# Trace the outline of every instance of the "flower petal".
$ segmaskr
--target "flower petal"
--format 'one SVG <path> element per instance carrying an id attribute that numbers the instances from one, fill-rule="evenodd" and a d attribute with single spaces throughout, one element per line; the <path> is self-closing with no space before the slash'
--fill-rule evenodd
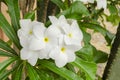
<path id="1" fill-rule="evenodd" d="M 20 56 L 22 60 L 26 60 L 32 56 L 32 54 L 28 49 L 24 48 L 22 48 L 20 52 Z"/>
<path id="2" fill-rule="evenodd" d="M 59 47 L 57 45 L 55 48 L 50 51 L 49 56 L 50 58 L 55 59 L 57 58 L 60 51 Z"/>
<path id="3" fill-rule="evenodd" d="M 28 61 L 33 67 L 36 63 L 38 59 L 38 53 L 34 53 L 31 55 L 33 56 L 29 58 Z"/>
<path id="4" fill-rule="evenodd" d="M 52 50 L 49 55 L 50 57 L 51 58 L 55 60 L 55 62 L 56 66 L 61 67 L 63 67 L 67 62 L 67 55 L 63 53 L 61 53 L 59 45 L 58 47 L 57 45 L 55 49 L 52 49 Z"/>
<path id="5" fill-rule="evenodd" d="M 105 0 L 96 0 L 97 2 L 97 8 L 99 9 L 103 8 L 106 9 L 107 7 L 107 1 Z"/>
<path id="6" fill-rule="evenodd" d="M 49 54 L 50 50 L 48 49 L 43 49 L 40 51 L 39 58 L 40 59 L 49 59 Z"/>
<path id="7" fill-rule="evenodd" d="M 45 44 L 42 37 L 38 39 L 37 38 L 33 36 L 33 37 L 30 42 L 29 49 L 32 50 L 39 50 L 44 48 L 45 46 Z"/>
<path id="8" fill-rule="evenodd" d="M 42 23 L 35 21 L 33 23 L 32 21 L 33 30 L 33 34 L 38 38 L 42 36 L 43 38 L 44 34 L 44 33 L 46 29 L 43 23 Z"/>
<path id="9" fill-rule="evenodd" d="M 68 62 L 72 62 L 75 61 L 76 55 L 75 57 L 75 52 L 71 50 L 67 50 L 66 53 L 68 57 Z"/>
<path id="10" fill-rule="evenodd" d="M 53 25 L 49 26 L 51 27 L 48 27 L 45 33 L 46 36 L 57 38 L 58 37 L 61 35 L 61 30 L 57 27 Z"/>
<path id="11" fill-rule="evenodd" d="M 31 20 L 29 19 L 22 19 L 24 20 L 20 20 L 20 25 L 23 30 L 24 28 L 24 31 L 28 32 L 31 27 L 30 28 Z"/>
<path id="12" fill-rule="evenodd" d="M 54 16 L 49 16 L 49 18 L 52 24 L 54 24 L 58 23 L 58 19 Z"/>
<path id="13" fill-rule="evenodd" d="M 59 21 L 65 23 L 67 23 L 67 21 L 64 15 L 62 15 L 59 17 Z"/>
<path id="14" fill-rule="evenodd" d="M 56 59 L 55 58 L 55 63 L 57 67 L 62 67 L 66 65 L 68 61 L 68 58 L 65 54 L 61 53 L 61 55 L 60 53 Z"/>

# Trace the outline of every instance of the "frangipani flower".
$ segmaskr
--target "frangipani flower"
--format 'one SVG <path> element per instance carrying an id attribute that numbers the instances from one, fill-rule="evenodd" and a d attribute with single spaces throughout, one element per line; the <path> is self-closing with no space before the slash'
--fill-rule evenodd
<path id="1" fill-rule="evenodd" d="M 64 27 L 65 34 L 64 35 L 64 40 L 67 46 L 68 45 L 75 45 L 79 47 L 78 50 L 82 47 L 81 43 L 83 38 L 83 36 L 82 32 L 79 27 L 76 21 L 77 20 L 72 20 L 71 25 L 69 26 Z"/>
<path id="2" fill-rule="evenodd" d="M 32 40 L 36 35 L 38 32 L 35 32 L 34 29 L 34 28 L 38 27 L 42 29 L 39 31 L 40 34 L 42 34 L 41 30 L 44 30 L 45 28 L 43 24 L 44 23 L 42 23 L 35 21 L 31 22 L 31 20 L 30 19 L 26 19 L 24 20 L 20 20 L 20 23 L 21 27 L 18 31 L 18 36 L 20 40 L 20 42 L 23 48 L 22 48 L 20 52 L 20 56 L 22 60 L 27 60 L 30 64 L 34 66 L 36 63 L 39 56 L 40 51 L 38 50 L 34 50 L 34 46 L 33 49 L 31 49 L 30 44 Z"/>
<path id="3" fill-rule="evenodd" d="M 19 29 L 17 33 L 18 33 L 18 36 L 20 40 L 20 42 L 23 48 L 24 47 L 28 47 L 31 39 L 34 35 L 33 31 L 33 27 L 37 26 L 41 27 L 42 24 L 44 24 L 36 21 L 31 22 L 31 20 L 29 19 L 23 19 L 25 20 L 20 20 L 20 24 L 21 28 Z"/>
<path id="4" fill-rule="evenodd" d="M 61 16 L 57 19 L 56 17 L 52 16 L 49 17 L 52 24 L 51 26 L 53 27 L 55 31 L 58 31 L 60 35 L 59 34 L 58 40 L 59 38 L 59 45 L 58 45 L 53 49 L 51 51 L 49 55 L 50 57 L 51 58 L 55 60 L 55 64 L 59 67 L 62 67 L 66 64 L 75 60 L 75 51 L 79 50 L 79 48 L 80 50 L 82 46 L 81 44 L 83 37 L 83 35 L 78 25 L 76 20 L 67 20 L 63 15 Z M 56 34 L 58 34 L 57 32 Z"/>
<path id="5" fill-rule="evenodd" d="M 32 37 L 29 48 L 32 50 L 40 50 L 39 58 L 41 59 L 45 59 L 43 58 L 47 59 L 50 57 L 48 55 L 52 48 L 56 46 L 57 44 L 58 46 L 58 42 L 57 35 L 55 37 L 55 34 L 53 34 L 51 27 L 47 28 L 40 26 L 42 27 L 36 26 L 33 28 L 33 32 L 35 36 L 34 37 L 33 39 Z"/>
<path id="6" fill-rule="evenodd" d="M 54 27 L 54 30 L 59 32 L 60 33 L 61 31 L 61 35 L 65 36 L 64 37 L 64 41 L 66 45 L 74 45 L 75 47 L 75 44 L 78 48 L 78 51 L 81 47 L 81 42 L 83 38 L 83 35 L 78 25 L 76 20 L 72 20 L 72 19 L 67 20 L 62 14 L 58 19 L 56 17 L 52 16 L 49 17 L 51 22 L 52 22 L 52 25 L 50 26 Z M 60 39 L 60 36 L 59 37 Z"/>
<path id="7" fill-rule="evenodd" d="M 65 66 L 68 62 L 73 62 L 75 59 L 75 47 L 73 46 L 68 46 L 63 43 L 57 46 L 51 51 L 49 55 L 50 57 L 51 58 L 55 60 L 55 62 L 56 66 L 61 67 Z"/>
<path id="8" fill-rule="evenodd" d="M 27 48 L 22 48 L 20 52 L 20 56 L 22 60 L 27 60 L 33 67 L 35 65 L 38 59 L 39 53 L 39 51 L 34 51 Z"/>

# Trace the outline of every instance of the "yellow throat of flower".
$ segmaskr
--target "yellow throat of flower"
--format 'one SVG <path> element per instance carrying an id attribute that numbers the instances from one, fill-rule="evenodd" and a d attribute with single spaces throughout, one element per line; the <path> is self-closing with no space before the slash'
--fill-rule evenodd
<path id="1" fill-rule="evenodd" d="M 70 38 L 72 38 L 73 34 L 72 36 L 72 33 L 69 33 L 68 36 Z"/>
<path id="2" fill-rule="evenodd" d="M 44 39 L 44 43 L 45 41 L 46 43 L 50 41 L 49 40 L 46 36 Z"/>
<path id="3" fill-rule="evenodd" d="M 33 33 L 32 29 L 31 31 L 30 29 L 29 34 L 32 35 Z"/>
<path id="4" fill-rule="evenodd" d="M 67 48 L 62 47 L 61 50 L 62 53 L 65 53 L 66 49 Z"/>

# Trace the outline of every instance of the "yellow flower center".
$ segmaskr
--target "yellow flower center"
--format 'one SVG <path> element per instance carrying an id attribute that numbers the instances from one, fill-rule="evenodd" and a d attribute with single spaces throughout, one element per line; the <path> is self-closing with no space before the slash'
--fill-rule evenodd
<path id="1" fill-rule="evenodd" d="M 46 36 L 44 39 L 44 43 L 45 41 L 46 43 L 50 41 L 49 40 Z"/>
<path id="2" fill-rule="evenodd" d="M 65 53 L 66 49 L 67 48 L 62 47 L 61 50 L 62 53 Z"/>
<path id="3" fill-rule="evenodd" d="M 72 34 L 72 33 L 69 33 L 68 35 L 71 39 L 73 35 Z"/>
<path id="4" fill-rule="evenodd" d="M 30 29 L 29 34 L 32 35 L 33 33 L 32 29 L 31 31 Z"/>

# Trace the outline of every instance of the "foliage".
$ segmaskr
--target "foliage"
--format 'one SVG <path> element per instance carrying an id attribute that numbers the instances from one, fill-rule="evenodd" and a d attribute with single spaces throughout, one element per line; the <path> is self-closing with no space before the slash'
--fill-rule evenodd
<path id="1" fill-rule="evenodd" d="M 76 52 L 77 57 L 75 61 L 67 64 L 67 65 L 61 68 L 58 68 L 52 60 L 38 60 L 37 64 L 35 66 L 31 66 L 27 61 L 23 60 L 20 59 L 20 54 L 21 47 L 17 34 L 17 32 L 20 27 L 19 23 L 20 15 L 20 10 L 18 4 L 18 0 L 6 0 L 2 1 L 8 6 L 8 15 L 9 13 L 11 19 L 11 23 L 8 23 L 3 13 L 0 13 L 0 27 L 7 36 L 9 39 L 18 50 L 17 50 L 10 45 L 6 42 L 2 40 L 0 40 L 0 56 L 8 57 L 8 59 L 0 63 L 0 80 L 4 80 L 9 79 L 9 75 L 11 75 L 12 80 L 22 80 L 23 76 L 25 77 L 24 80 L 95 80 L 96 76 L 97 65 L 98 63 L 102 63 L 107 61 L 108 55 L 104 52 L 98 50 L 90 43 L 91 37 L 91 36 L 87 31 L 87 29 L 91 29 L 102 34 L 105 38 L 108 44 L 108 46 L 111 46 L 111 43 L 113 39 L 114 35 L 109 32 L 104 26 L 102 26 L 98 20 L 100 18 L 104 21 L 103 17 L 105 17 L 107 21 L 111 22 L 114 25 L 118 25 L 118 24 L 120 20 L 119 11 L 119 7 L 118 5 L 120 4 L 119 0 L 108 0 L 107 2 L 108 6 L 107 7 L 110 13 L 110 15 L 105 14 L 103 9 L 96 9 L 96 1 L 93 3 L 84 4 L 80 1 L 68 0 L 61 1 L 63 0 L 50 0 L 50 3 L 53 3 L 60 11 L 54 14 L 58 17 L 61 15 L 65 15 L 66 18 L 70 19 L 74 19 L 78 21 L 79 26 L 83 33 L 84 39 L 83 37 L 83 41 L 84 45 L 83 48 Z M 34 20 L 35 16 L 35 11 L 31 12 L 29 12 L 23 17 L 26 19 L 30 19 Z M 49 13 L 44 16 L 44 14 L 42 14 L 43 16 L 41 17 L 45 17 L 47 21 L 45 22 L 46 26 L 51 24 L 48 19 Z M 11 65 L 13 63 L 13 67 L 9 70 L 7 70 L 7 67 Z M 40 1 L 42 0 L 38 0 L 38 2 Z M 52 6 L 51 8 L 54 10 Z M 56 8 L 55 11 L 57 11 Z M 45 6 L 47 5 L 42 5 Z"/>

